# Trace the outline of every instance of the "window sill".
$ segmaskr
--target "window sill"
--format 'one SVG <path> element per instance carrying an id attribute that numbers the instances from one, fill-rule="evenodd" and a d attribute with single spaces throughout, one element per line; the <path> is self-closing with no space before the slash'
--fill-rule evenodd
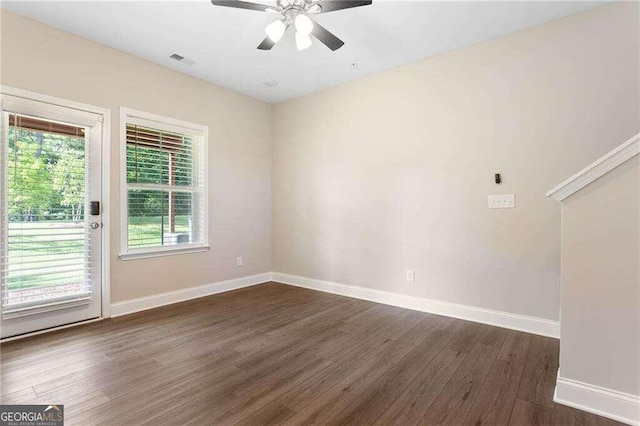
<path id="1" fill-rule="evenodd" d="M 119 253 L 119 259 L 124 261 L 140 259 L 150 258 L 171 256 L 176 255 L 196 253 L 201 252 L 208 251 L 210 247 L 208 244 L 203 246 L 191 247 L 176 248 L 147 251 L 140 251 L 124 253 Z"/>

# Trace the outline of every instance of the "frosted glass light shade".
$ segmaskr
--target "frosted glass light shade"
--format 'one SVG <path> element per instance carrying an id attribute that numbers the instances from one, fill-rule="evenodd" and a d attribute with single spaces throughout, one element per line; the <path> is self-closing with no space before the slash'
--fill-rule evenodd
<path id="1" fill-rule="evenodd" d="M 313 21 L 305 15 L 299 14 L 295 19 L 294 23 L 296 28 L 296 32 L 304 36 L 308 36 L 312 32 L 313 28 Z"/>
<path id="2" fill-rule="evenodd" d="M 282 37 L 286 29 L 286 25 L 281 20 L 272 23 L 268 25 L 265 29 L 267 35 L 274 43 L 279 41 Z"/>
<path id="3" fill-rule="evenodd" d="M 301 51 L 306 49 L 310 47 L 312 44 L 311 38 L 307 35 L 300 34 L 299 32 L 296 32 L 295 38 L 296 42 L 297 49 Z"/>

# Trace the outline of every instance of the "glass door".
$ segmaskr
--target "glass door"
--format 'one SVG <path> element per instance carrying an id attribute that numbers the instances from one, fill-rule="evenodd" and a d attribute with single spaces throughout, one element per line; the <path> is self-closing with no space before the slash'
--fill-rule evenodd
<path id="1" fill-rule="evenodd" d="M 101 208 L 100 204 L 101 174 L 101 124 L 98 116 L 71 109 L 18 98 L 3 97 L 1 158 L 2 162 L 1 215 L 2 243 L 0 249 L 1 315 L 0 330 L 2 338 L 32 332 L 101 316 Z"/>

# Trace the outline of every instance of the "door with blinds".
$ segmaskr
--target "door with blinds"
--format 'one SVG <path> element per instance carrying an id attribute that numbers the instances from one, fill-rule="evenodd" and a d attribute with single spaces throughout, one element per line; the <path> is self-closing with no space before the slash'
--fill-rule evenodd
<path id="1" fill-rule="evenodd" d="M 102 115 L 16 96 L 2 95 L 2 118 L 0 210 L 0 226 L 2 238 L 0 250 L 1 302 L 0 334 L 5 338 L 95 318 L 101 317 L 101 258 L 102 240 L 101 169 Z"/>

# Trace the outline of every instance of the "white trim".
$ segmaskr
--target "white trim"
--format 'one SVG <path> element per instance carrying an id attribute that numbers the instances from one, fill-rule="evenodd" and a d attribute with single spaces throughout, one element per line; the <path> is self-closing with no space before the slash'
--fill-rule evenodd
<path id="1" fill-rule="evenodd" d="M 209 250 L 210 246 L 196 245 L 192 246 L 171 248 L 156 248 L 140 251 L 131 250 L 127 253 L 119 253 L 119 259 L 125 261 L 130 260 L 150 258 L 192 253 L 203 252 Z"/>
<path id="2" fill-rule="evenodd" d="M 204 251 L 209 249 L 208 223 L 209 175 L 208 146 L 208 126 L 193 123 L 121 106 L 119 115 L 120 143 L 120 246 L 119 260 L 140 259 L 181 254 L 185 254 Z M 203 158 L 196 158 L 202 165 L 202 181 L 199 185 L 198 191 L 202 190 L 202 213 L 203 239 L 201 243 L 192 244 L 187 247 L 177 248 L 173 246 L 154 247 L 147 249 L 128 249 L 128 191 L 126 159 L 127 152 L 126 137 L 126 124 L 131 122 L 144 123 L 148 126 L 170 131 L 179 132 L 196 136 L 202 139 L 202 145 L 197 155 Z M 142 187 L 168 189 L 168 185 L 161 186 L 153 185 L 136 185 Z M 192 191 L 192 188 L 180 188 L 181 191 Z"/>
<path id="3" fill-rule="evenodd" d="M 560 332 L 559 322 L 551 320 L 459 304 L 378 290 L 336 283 L 287 274 L 274 272 L 272 281 L 291 285 L 331 293 L 409 309 L 437 314 L 531 333 L 555 338 L 559 338 Z"/>
<path id="4" fill-rule="evenodd" d="M 119 302 L 111 304 L 111 316 L 116 317 L 163 306 L 229 291 L 242 288 L 264 283 L 271 281 L 272 273 L 269 272 L 260 274 L 243 277 L 227 280 L 195 287 L 191 287 L 179 290 Z"/>
<path id="5" fill-rule="evenodd" d="M 8 115 L 4 115 L 4 96 L 0 100 L 0 119 L 2 123 L 2 133 L 0 136 L 0 274 L 2 273 L 2 258 L 8 255 L 8 222 L 7 217 L 1 212 L 8 212 L 8 150 L 5 145 L 4 141 L 9 139 L 9 134 Z M 3 282 L 2 277 L 0 276 L 0 291 L 1 293 Z M 0 302 L 0 319 L 2 313 L 1 300 Z"/>
<path id="6" fill-rule="evenodd" d="M 52 311 L 60 309 L 64 309 L 75 306 L 91 303 L 92 297 L 87 293 L 88 295 L 83 297 L 64 300 L 60 300 L 45 304 L 28 306 L 8 311 L 9 312 L 2 312 L 2 319 L 9 319 Z"/>
<path id="7" fill-rule="evenodd" d="M 119 150 L 120 156 L 119 160 L 120 176 L 119 190 L 120 198 L 119 210 L 120 226 L 120 239 L 119 243 L 120 247 L 120 254 L 126 253 L 128 248 L 128 216 L 127 212 L 128 204 L 128 197 L 126 183 L 127 178 L 126 173 L 126 108 L 120 107 L 119 116 Z"/>
<path id="8" fill-rule="evenodd" d="M 194 136 L 202 137 L 208 128 L 207 126 L 176 119 L 134 109 L 125 107 L 121 107 L 121 111 L 124 111 L 126 117 L 128 117 L 127 123 L 138 125 L 144 127 L 151 127 L 165 131 L 186 134 Z"/>
<path id="9" fill-rule="evenodd" d="M 110 110 L 105 109 L 103 114 L 102 137 L 102 190 L 101 199 L 102 243 L 102 279 L 103 283 L 102 290 L 102 318 L 108 318 L 111 316 L 111 295 L 110 278 L 111 256 L 111 222 L 110 218 L 111 212 L 111 153 L 111 115 Z"/>
<path id="10" fill-rule="evenodd" d="M 552 197 L 559 201 L 562 201 L 589 184 L 631 158 L 640 152 L 640 133 L 630 139 L 569 178 L 546 193 L 546 197 Z"/>
<path id="11" fill-rule="evenodd" d="M 282 273 L 272 272 L 260 274 L 223 281 L 215 283 L 114 303 L 111 306 L 112 317 L 120 316 L 232 290 L 273 281 L 284 284 L 396 306 L 403 308 L 432 313 L 521 331 L 555 338 L 559 338 L 559 322 L 545 319 L 515 314 L 470 306 L 376 290 L 324 281 Z"/>
<path id="12" fill-rule="evenodd" d="M 79 326 L 101 321 L 105 318 L 101 317 L 78 322 L 76 322 L 59 326 L 46 329 L 18 335 L 0 339 L 0 342 L 5 343 L 12 341 L 34 336 L 46 333 L 48 333 L 60 330 Z"/>
<path id="13" fill-rule="evenodd" d="M 640 397 L 593 385 L 570 379 L 560 377 L 559 372 L 553 399 L 555 402 L 631 425 L 637 426 L 640 425 Z"/>
<path id="14" fill-rule="evenodd" d="M 34 100 L 56 106 L 62 106 L 66 108 L 73 109 L 80 111 L 87 112 L 103 116 L 111 114 L 109 109 L 108 109 L 65 99 L 26 90 L 7 86 L 0 85 L 0 92 L 4 95 L 8 95 L 30 100 Z"/>

